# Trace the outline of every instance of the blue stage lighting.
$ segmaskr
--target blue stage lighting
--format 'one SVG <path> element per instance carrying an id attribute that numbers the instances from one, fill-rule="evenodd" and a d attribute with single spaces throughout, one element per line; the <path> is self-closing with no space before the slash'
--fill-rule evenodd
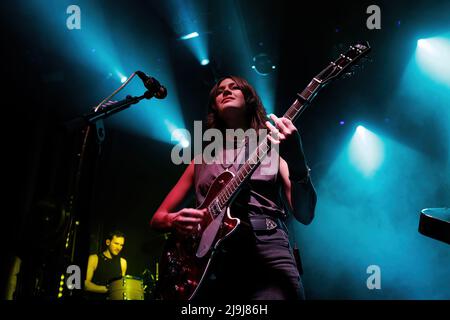
<path id="1" fill-rule="evenodd" d="M 90 86 L 84 91 L 86 95 L 83 100 L 98 101 L 127 81 L 132 70 L 141 70 L 149 72 L 168 88 L 169 93 L 166 99 L 160 100 L 142 100 L 139 107 L 133 107 L 116 114 L 108 119 L 108 123 L 113 127 L 125 128 L 134 133 L 151 137 L 159 141 L 172 144 L 170 131 L 162 121 L 154 121 L 158 119 L 170 119 L 176 128 L 186 128 L 177 93 L 171 62 L 160 58 L 169 55 L 163 32 L 160 31 L 158 24 L 154 24 L 155 29 L 142 33 L 138 26 L 129 24 L 125 18 L 114 25 L 114 33 L 109 22 L 117 15 L 112 11 L 106 12 L 102 6 L 95 1 L 87 1 L 82 7 L 82 12 L 90 12 L 82 18 L 82 32 L 70 32 L 60 24 L 66 17 L 61 9 L 61 5 L 44 5 L 38 0 L 29 0 L 29 10 L 33 11 L 33 15 L 40 17 L 40 31 L 47 34 L 54 40 L 49 42 L 49 50 L 53 50 L 70 63 L 93 67 L 89 75 L 93 81 L 99 76 L 104 76 L 106 81 L 98 82 L 99 86 L 94 91 Z M 140 96 L 144 91 L 144 87 L 137 77 L 112 99 L 121 100 L 125 95 Z M 201 36 L 185 42 L 188 46 L 202 40 Z M 196 26 L 189 26 L 184 30 L 195 31 L 203 30 Z M 199 62 L 208 55 L 206 49 L 198 56 Z M 153 37 L 151 43 L 143 39 L 149 36 Z M 187 2 L 179 0 L 180 4 Z"/>
<path id="2" fill-rule="evenodd" d="M 426 48 L 427 46 L 427 40 L 425 39 L 419 39 L 417 42 L 417 46 L 420 48 Z"/>
<path id="3" fill-rule="evenodd" d="M 207 65 L 201 62 L 208 57 L 208 35 L 210 32 L 207 27 L 208 25 L 208 8 L 207 4 L 200 1 L 170 0 L 161 5 L 164 9 L 166 17 L 177 35 L 179 40 L 182 40 L 184 45 L 190 50 L 195 57 L 203 65 Z"/>
<path id="4" fill-rule="evenodd" d="M 366 176 L 372 176 L 380 166 L 382 164 L 384 157 L 384 145 L 380 138 L 375 134 L 364 127 L 359 125 L 356 129 L 349 146 L 349 157 L 352 164 Z"/>
<path id="5" fill-rule="evenodd" d="M 183 148 L 188 148 L 190 145 L 189 141 L 185 139 L 182 139 L 180 143 Z"/>
<path id="6" fill-rule="evenodd" d="M 450 86 L 450 36 L 443 36 L 437 37 L 417 40 L 416 60 L 420 68 L 435 80 L 446 85 Z"/>
<path id="7" fill-rule="evenodd" d="M 205 59 L 207 58 L 201 60 L 201 65 L 206 66 L 204 65 L 208 65 L 210 61 L 208 60 L 210 59 Z"/>
<path id="8" fill-rule="evenodd" d="M 180 37 L 181 40 L 186 40 L 194 38 L 199 37 L 199 33 L 197 32 L 193 32 L 191 33 L 190 33 Z"/>
<path id="9" fill-rule="evenodd" d="M 115 72 L 117 76 L 121 83 L 122 83 L 126 82 L 128 78 L 121 72 L 116 69 Z"/>
<path id="10" fill-rule="evenodd" d="M 188 148 L 190 145 L 190 136 L 189 132 L 185 129 L 181 129 L 176 127 L 172 122 L 166 119 L 164 122 L 171 135 L 171 140 L 177 144 L 181 145 L 182 148 Z"/>

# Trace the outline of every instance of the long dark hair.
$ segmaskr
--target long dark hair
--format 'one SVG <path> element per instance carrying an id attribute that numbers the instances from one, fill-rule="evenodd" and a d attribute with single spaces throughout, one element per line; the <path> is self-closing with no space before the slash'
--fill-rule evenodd
<path id="1" fill-rule="evenodd" d="M 220 83 L 226 79 L 230 79 L 234 81 L 242 92 L 243 93 L 246 106 L 246 118 L 249 128 L 253 128 L 258 132 L 259 129 L 266 128 L 265 122 L 267 119 L 267 114 L 261 100 L 253 87 L 244 79 L 240 77 L 230 75 L 220 79 L 210 91 L 208 104 L 207 125 L 208 128 L 216 128 L 222 131 L 227 128 L 224 122 L 220 117 L 217 110 L 216 99 Z"/>

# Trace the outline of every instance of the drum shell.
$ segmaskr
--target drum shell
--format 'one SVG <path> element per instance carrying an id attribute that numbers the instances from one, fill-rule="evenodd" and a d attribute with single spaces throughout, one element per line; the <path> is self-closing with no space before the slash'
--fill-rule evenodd
<path id="1" fill-rule="evenodd" d="M 139 278 L 130 276 L 126 276 L 122 278 L 114 281 L 110 283 L 108 287 L 109 291 L 108 300 L 144 300 L 144 293 L 143 280 Z"/>

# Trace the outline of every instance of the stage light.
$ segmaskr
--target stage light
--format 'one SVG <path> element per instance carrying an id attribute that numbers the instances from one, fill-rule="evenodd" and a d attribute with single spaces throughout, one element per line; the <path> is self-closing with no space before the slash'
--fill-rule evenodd
<path id="1" fill-rule="evenodd" d="M 187 34 L 180 37 L 181 40 L 186 40 L 194 38 L 199 37 L 199 33 L 197 32 L 193 32 L 188 34 Z"/>
<path id="2" fill-rule="evenodd" d="M 184 139 L 182 139 L 180 143 L 183 148 L 188 148 L 190 144 L 188 140 Z"/>
<path id="3" fill-rule="evenodd" d="M 189 140 L 188 140 L 183 132 L 183 130 L 175 129 L 177 130 L 172 131 L 172 136 L 173 140 L 179 143 L 182 148 L 188 148 L 190 145 Z"/>
<path id="4" fill-rule="evenodd" d="M 422 49 L 424 49 L 429 48 L 429 44 L 426 39 L 419 39 L 417 42 L 417 46 Z"/>
<path id="5" fill-rule="evenodd" d="M 349 146 L 349 158 L 351 163 L 366 176 L 372 176 L 382 164 L 384 157 L 384 145 L 380 138 L 375 134 L 364 127 L 359 125 L 356 129 Z"/>
<path id="6" fill-rule="evenodd" d="M 272 60 L 268 54 L 264 53 L 259 53 L 253 57 L 253 62 L 252 69 L 260 75 L 265 76 L 272 72 L 272 71 L 276 69 L 276 67 L 272 62 Z"/>
<path id="7" fill-rule="evenodd" d="M 342 120 L 338 123 L 341 125 L 344 125 L 345 123 L 346 122 Z"/>
<path id="8" fill-rule="evenodd" d="M 206 66 L 204 65 L 208 65 L 210 61 L 208 60 L 210 59 L 202 59 L 201 61 L 201 65 Z"/>
<path id="9" fill-rule="evenodd" d="M 173 123 L 166 119 L 164 122 L 171 135 L 171 138 L 172 142 L 176 142 L 178 145 L 179 143 L 182 148 L 188 148 L 190 145 L 190 139 L 189 132 L 185 129 L 181 129 L 176 127 Z"/>
<path id="10" fill-rule="evenodd" d="M 117 47 L 117 43 L 123 43 L 119 35 L 109 32 L 110 28 L 108 19 L 104 19 L 105 11 L 103 7 L 94 1 L 89 1 L 83 4 L 81 12 L 89 12 L 89 18 L 80 24 L 83 25 L 87 20 L 88 28 L 82 27 L 80 32 L 68 34 L 66 28 L 60 28 L 61 24 L 61 7 L 54 5 L 44 5 L 39 1 L 26 1 L 26 10 L 32 12 L 34 16 L 40 17 L 39 28 L 40 32 L 55 40 L 48 43 L 47 49 L 56 51 L 73 64 L 79 63 L 90 66 L 93 75 L 95 71 L 101 74 L 106 74 L 113 66 L 122 69 L 120 48 Z M 28 29 L 27 22 L 23 22 L 23 27 Z"/>
<path id="11" fill-rule="evenodd" d="M 59 39 L 49 43 L 49 50 L 54 50 L 72 64 L 92 67 L 86 77 L 92 77 L 92 81 L 96 80 L 95 75 L 104 75 L 105 81 L 99 81 L 95 90 L 91 90 L 91 82 L 86 81 L 86 90 L 82 90 L 84 95 L 79 98 L 85 101 L 97 102 L 126 82 L 132 71 L 141 70 L 149 73 L 160 81 L 169 91 L 167 98 L 162 100 L 156 99 L 142 100 L 137 107 L 133 107 L 116 114 L 108 119 L 109 126 L 124 128 L 131 132 L 158 140 L 172 145 L 170 133 L 162 121 L 154 121 L 158 119 L 170 119 L 177 129 L 186 127 L 178 98 L 174 72 L 170 59 L 160 59 L 170 56 L 169 48 L 164 40 L 166 36 L 157 28 L 141 33 L 135 25 L 126 27 L 117 26 L 117 32 L 111 33 L 108 19 L 104 19 L 105 14 L 112 15 L 112 12 L 105 12 L 103 7 L 93 1 L 87 2 L 84 6 L 85 12 L 89 12 L 88 27 L 82 32 L 72 32 L 68 33 L 66 28 L 61 28 L 61 8 L 57 6 L 44 6 L 34 0 L 29 3 L 29 9 L 35 15 L 41 17 L 39 29 L 53 39 Z M 184 35 L 197 31 L 199 36 L 186 41 L 182 41 L 182 45 L 197 47 L 199 68 L 201 59 L 208 58 L 205 25 L 194 25 L 190 24 L 175 34 Z M 186 11 L 190 6 L 184 0 L 180 0 L 169 9 L 170 18 L 179 17 L 192 13 L 191 22 L 200 20 L 196 10 Z M 121 100 L 124 95 L 139 96 L 145 91 L 141 81 L 134 79 L 112 100 Z M 80 106 L 79 113 L 84 113 L 86 106 Z M 180 14 L 171 14 L 179 9 Z M 69 242 L 65 242 L 66 248 L 70 247 Z M 149 36 L 153 40 L 147 42 Z"/>
<path id="12" fill-rule="evenodd" d="M 206 65 L 209 63 L 203 61 L 209 57 L 208 50 L 208 35 L 210 32 L 207 27 L 209 11 L 206 4 L 201 3 L 197 1 L 170 0 L 161 5 L 163 12 L 177 36 L 177 39 L 182 41 L 195 57 L 202 65 Z"/>
<path id="13" fill-rule="evenodd" d="M 445 85 L 450 86 L 450 35 L 445 35 L 447 36 L 433 37 L 434 38 L 421 39 L 417 41 L 416 60 L 419 67 L 434 80 Z"/>
<path id="14" fill-rule="evenodd" d="M 117 70 L 115 70 L 115 72 L 117 76 L 121 83 L 122 83 L 126 82 L 127 78 L 123 73 Z"/>

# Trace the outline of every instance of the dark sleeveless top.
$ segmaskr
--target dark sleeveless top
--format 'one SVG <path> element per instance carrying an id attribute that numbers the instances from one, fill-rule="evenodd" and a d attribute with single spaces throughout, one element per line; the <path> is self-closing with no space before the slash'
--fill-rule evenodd
<path id="1" fill-rule="evenodd" d="M 282 188 L 281 179 L 279 176 L 279 157 L 272 149 L 267 157 L 278 158 L 271 166 L 269 163 L 262 163 L 254 172 L 250 178 L 245 184 L 234 201 L 233 206 L 238 207 L 240 212 L 249 216 L 256 215 L 267 215 L 276 218 L 284 218 L 285 214 L 281 197 Z M 208 164 L 204 161 L 200 164 L 195 164 L 194 177 L 195 194 L 197 206 L 201 204 L 205 198 L 209 189 L 215 178 L 228 168 L 228 170 L 235 174 L 251 153 L 252 146 L 247 139 L 247 144 L 233 149 L 229 149 L 228 152 L 236 152 L 229 158 L 235 162 L 228 164 L 212 163 Z M 224 153 L 220 151 L 214 159 L 224 159 Z M 236 216 L 235 212 L 232 213 Z"/>
<path id="2" fill-rule="evenodd" d="M 111 259 L 107 258 L 102 252 L 101 254 L 97 254 L 98 258 L 98 264 L 93 276 L 92 281 L 94 284 L 101 285 L 106 285 L 110 282 L 114 280 L 122 278 L 122 273 L 120 261 L 120 256 L 115 256 Z"/>

